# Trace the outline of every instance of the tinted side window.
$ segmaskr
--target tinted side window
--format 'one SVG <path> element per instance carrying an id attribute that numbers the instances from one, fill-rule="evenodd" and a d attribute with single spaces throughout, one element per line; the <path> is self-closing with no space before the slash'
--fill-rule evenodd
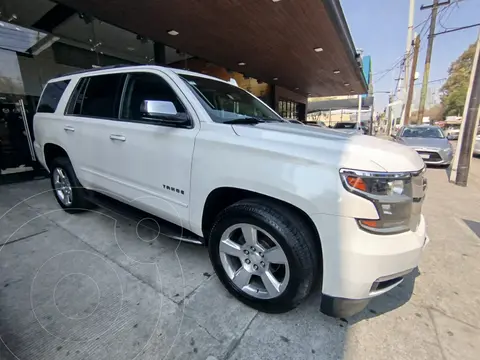
<path id="1" fill-rule="evenodd" d="M 81 115 L 88 116 L 108 118 L 118 118 L 119 100 L 123 83 L 124 74 L 110 74 L 90 77 L 84 93 L 81 108 Z"/>
<path id="2" fill-rule="evenodd" d="M 50 113 L 54 113 L 56 109 L 61 97 L 70 81 L 71 80 L 64 80 L 60 81 L 48 83 L 43 93 L 38 106 L 37 112 Z"/>
<path id="3" fill-rule="evenodd" d="M 133 120 L 142 120 L 141 113 L 141 105 L 144 100 L 160 100 L 173 102 L 178 113 L 185 113 L 185 109 L 172 88 L 168 84 L 165 80 L 155 74 L 145 73 L 132 73 L 129 77 L 125 94 L 125 98 L 122 110 L 122 118 Z"/>

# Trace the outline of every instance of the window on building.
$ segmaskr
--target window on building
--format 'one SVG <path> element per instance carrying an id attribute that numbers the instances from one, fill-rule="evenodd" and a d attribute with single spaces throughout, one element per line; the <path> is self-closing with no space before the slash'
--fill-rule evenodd
<path id="1" fill-rule="evenodd" d="M 284 118 L 289 119 L 298 119 L 298 109 L 297 111 L 298 104 L 295 102 L 287 100 L 280 100 L 279 103 L 279 107 L 278 105 L 280 115 Z"/>
<path id="2" fill-rule="evenodd" d="M 70 81 L 71 80 L 64 80 L 62 81 L 52 82 L 47 85 L 41 97 L 37 110 L 37 112 L 48 113 L 53 113 L 55 112 L 61 97 Z"/>
<path id="3" fill-rule="evenodd" d="M 107 75 L 100 75 L 90 77 L 84 93 L 81 108 L 81 115 L 87 116 L 107 118 L 118 118 L 118 114 L 120 97 L 123 84 L 124 74 L 109 74 Z"/>
<path id="4" fill-rule="evenodd" d="M 125 99 L 123 103 L 121 117 L 125 119 L 136 120 L 142 120 L 141 111 L 141 106 L 145 100 L 155 100 L 168 101 L 173 103 L 178 113 L 185 113 L 186 111 L 176 94 L 167 82 L 159 76 L 151 73 L 134 73 L 129 76 L 127 86 L 125 93 Z"/>
<path id="5" fill-rule="evenodd" d="M 285 110 L 286 103 L 284 101 L 280 100 L 278 104 L 278 111 L 280 115 L 282 118 L 286 118 L 286 108 Z"/>

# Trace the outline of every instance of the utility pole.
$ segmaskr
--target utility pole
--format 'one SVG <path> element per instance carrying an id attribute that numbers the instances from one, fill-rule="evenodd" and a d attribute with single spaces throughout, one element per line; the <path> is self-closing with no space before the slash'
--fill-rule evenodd
<path id="1" fill-rule="evenodd" d="M 439 3 L 439 0 L 433 0 L 433 4 L 428 6 L 421 6 L 420 10 L 432 9 L 432 13 L 429 32 L 427 48 L 425 63 L 424 74 L 421 92 L 420 103 L 418 113 L 418 117 L 417 122 L 422 123 L 425 107 L 425 103 L 426 99 L 430 67 L 433 45 L 437 15 L 438 11 L 438 7 L 441 6 L 450 4 L 450 0 L 445 2 Z"/>
<path id="2" fill-rule="evenodd" d="M 407 98 L 406 104 L 404 112 L 405 116 L 405 120 L 404 125 L 408 125 L 410 121 L 410 113 L 412 102 L 416 70 L 419 52 L 420 44 L 420 37 L 418 34 L 415 39 L 414 46 L 414 52 L 411 72 L 410 76 L 409 83 Z"/>
<path id="3" fill-rule="evenodd" d="M 480 32 L 476 44 L 476 50 L 471 72 L 468 92 L 463 115 L 464 120 L 461 127 L 461 131 L 458 143 L 455 157 L 453 163 L 450 181 L 454 181 L 456 185 L 467 186 L 471 157 L 472 159 L 473 147 L 477 131 L 480 114 Z"/>
<path id="4" fill-rule="evenodd" d="M 370 125 L 368 131 L 369 129 L 369 135 L 373 135 L 374 119 L 374 107 L 372 102 L 372 106 L 370 108 Z"/>
<path id="5" fill-rule="evenodd" d="M 404 61 L 404 69 L 405 73 L 404 78 L 404 89 L 403 93 L 405 94 L 404 101 L 407 96 L 409 85 L 408 79 L 411 60 L 411 53 L 413 41 L 414 14 L 415 0 L 410 0 L 409 13 L 409 20 L 407 34 L 407 40 L 405 56 Z M 404 105 L 401 115 L 401 126 L 406 125 L 408 122 L 407 118 L 410 116 L 410 113 L 407 115 L 405 111 L 406 107 Z"/>
<path id="6" fill-rule="evenodd" d="M 409 73 L 411 50 L 413 38 L 414 16 L 414 14 L 415 0 L 410 0 L 409 15 L 409 20 L 407 34 L 407 38 L 405 58 L 405 83 L 404 81 L 405 89 L 405 93 L 406 91 L 407 93 L 409 84 L 407 80 L 407 77 Z"/>
<path id="7" fill-rule="evenodd" d="M 357 127 L 360 127 L 361 125 L 361 119 L 362 103 L 362 99 L 361 95 L 358 95 L 358 103 L 357 120 Z"/>
<path id="8" fill-rule="evenodd" d="M 392 111 L 391 104 L 393 101 L 394 97 L 393 95 L 389 95 L 389 100 L 387 110 L 387 120 L 388 118 L 387 127 L 387 135 L 390 136 L 392 131 Z"/>

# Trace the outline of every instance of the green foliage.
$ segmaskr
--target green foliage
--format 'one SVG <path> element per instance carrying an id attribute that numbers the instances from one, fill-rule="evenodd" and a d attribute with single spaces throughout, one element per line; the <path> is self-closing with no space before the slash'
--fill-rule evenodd
<path id="1" fill-rule="evenodd" d="M 444 108 L 444 116 L 452 115 L 461 116 L 463 113 L 464 106 L 468 89 L 469 81 L 473 63 L 475 52 L 475 44 L 472 44 L 458 59 L 453 62 L 449 68 L 447 80 L 441 89 L 442 94 L 441 97 L 441 101 Z"/>

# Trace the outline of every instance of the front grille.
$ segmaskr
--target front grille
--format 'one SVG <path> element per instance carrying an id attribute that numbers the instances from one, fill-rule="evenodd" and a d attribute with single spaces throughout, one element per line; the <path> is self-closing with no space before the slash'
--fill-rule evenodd
<path id="1" fill-rule="evenodd" d="M 417 150 L 417 153 L 421 156 L 424 161 L 441 161 L 442 159 L 439 153 L 434 151 L 431 151 Z"/>

